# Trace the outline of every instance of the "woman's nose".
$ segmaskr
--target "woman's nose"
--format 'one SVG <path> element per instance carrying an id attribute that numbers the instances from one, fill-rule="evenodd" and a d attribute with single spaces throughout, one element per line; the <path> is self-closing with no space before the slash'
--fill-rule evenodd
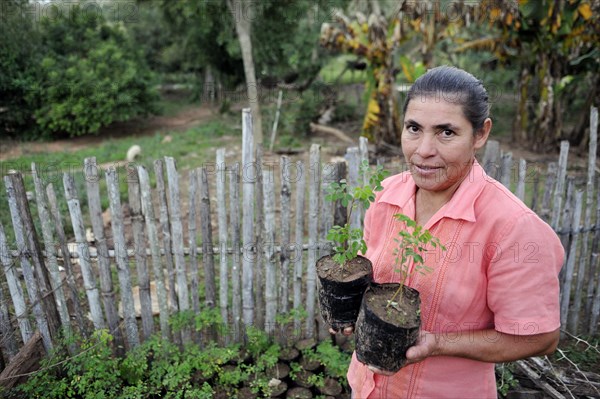
<path id="1" fill-rule="evenodd" d="M 432 135 L 424 134 L 421 138 L 416 151 L 417 154 L 424 158 L 434 156 L 436 153 L 435 139 Z"/>

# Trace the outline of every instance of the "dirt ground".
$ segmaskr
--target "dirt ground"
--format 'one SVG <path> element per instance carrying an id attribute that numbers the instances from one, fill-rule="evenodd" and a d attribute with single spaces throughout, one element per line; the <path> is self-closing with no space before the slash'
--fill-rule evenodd
<path id="1" fill-rule="evenodd" d="M 102 128 L 97 135 L 88 135 L 45 142 L 27 142 L 23 143 L 15 140 L 0 139 L 0 162 L 20 156 L 25 152 L 45 152 L 49 153 L 69 151 L 74 151 L 96 145 L 110 138 L 120 138 L 128 136 L 138 136 L 153 135 L 159 131 L 170 130 L 183 131 L 209 120 L 217 112 L 215 107 L 202 106 L 189 107 L 172 116 L 155 116 L 135 118 L 126 122 L 116 122 L 107 127 Z"/>

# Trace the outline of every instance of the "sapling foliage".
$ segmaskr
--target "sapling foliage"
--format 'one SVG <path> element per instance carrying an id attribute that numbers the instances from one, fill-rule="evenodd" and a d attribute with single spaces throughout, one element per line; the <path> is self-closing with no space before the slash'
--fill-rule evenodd
<path id="1" fill-rule="evenodd" d="M 427 250 L 426 248 L 429 244 L 433 249 L 438 248 L 445 251 L 446 248 L 441 244 L 439 239 L 431 234 L 429 230 L 425 229 L 414 220 L 403 214 L 395 214 L 394 218 L 403 223 L 407 228 L 399 230 L 398 237 L 393 239 L 398 245 L 394 250 L 394 271 L 400 274 L 400 285 L 388 303 L 387 307 L 397 307 L 399 303 L 394 301 L 401 293 L 404 286 L 411 275 L 417 272 L 423 275 L 432 272 L 432 268 L 424 264 L 424 260 L 422 254 Z M 409 267 L 412 259 L 412 268 Z"/>
<path id="2" fill-rule="evenodd" d="M 357 257 L 359 252 L 365 253 L 367 249 L 366 243 L 363 238 L 363 231 L 359 228 L 351 228 L 350 223 L 352 213 L 361 205 L 366 210 L 375 199 L 376 192 L 381 191 L 383 188 L 380 183 L 390 174 L 380 165 L 375 168 L 371 168 L 365 159 L 360 166 L 360 176 L 368 178 L 366 184 L 354 187 L 350 187 L 345 179 L 340 180 L 340 182 L 332 182 L 328 187 L 328 193 L 324 199 L 332 202 L 339 201 L 347 210 L 346 222 L 343 226 L 337 225 L 333 226 L 328 232 L 327 239 L 333 241 L 334 245 L 333 249 L 334 253 L 332 259 L 342 267 L 349 261 Z"/>

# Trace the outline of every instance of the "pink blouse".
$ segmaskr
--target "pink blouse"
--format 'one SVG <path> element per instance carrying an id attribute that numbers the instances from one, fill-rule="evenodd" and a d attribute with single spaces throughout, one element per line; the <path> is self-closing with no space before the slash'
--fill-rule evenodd
<path id="1" fill-rule="evenodd" d="M 549 226 L 501 184 L 486 175 L 482 167 L 476 161 L 469 174 L 452 197 L 424 226 L 440 239 L 447 251 L 429 250 L 424 256 L 425 264 L 434 270 L 426 275 L 414 273 L 407 284 L 421 292 L 422 329 L 442 335 L 442 339 L 452 340 L 474 331 L 492 328 L 500 332 L 515 335 L 531 335 L 554 331 L 560 326 L 558 274 L 563 263 L 564 250 L 557 236 Z M 497 398 L 494 364 L 455 357 L 430 357 L 419 363 L 408 365 L 391 377 L 376 375 L 356 359 L 354 353 L 347 377 L 353 392 L 353 398 L 478 398 Z M 408 171 L 386 179 L 383 184 L 384 188 L 366 213 L 364 234 L 368 249 L 366 257 L 373 261 L 375 282 L 398 282 L 399 276 L 393 271 L 393 251 L 400 224 L 392 215 L 399 213 L 415 218 L 415 199 L 416 185 Z M 492 343 L 496 336 L 490 333 L 489 339 Z"/>

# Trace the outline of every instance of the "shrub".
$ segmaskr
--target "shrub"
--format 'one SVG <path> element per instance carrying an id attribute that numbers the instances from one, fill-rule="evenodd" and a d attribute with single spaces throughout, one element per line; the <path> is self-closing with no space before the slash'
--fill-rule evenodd
<path id="1" fill-rule="evenodd" d="M 131 41 L 122 28 L 115 24 L 109 25 L 101 16 L 85 14 L 76 6 L 67 13 L 60 13 L 57 17 L 41 19 L 42 44 L 46 52 L 41 62 L 40 78 L 37 85 L 29 91 L 29 101 L 34 103 L 38 99 L 44 99 L 34 113 L 36 121 L 41 128 L 50 133 L 67 133 L 70 137 L 91 133 L 97 133 L 100 128 L 113 122 L 126 120 L 137 115 L 155 111 L 154 101 L 159 97 L 153 87 L 152 75 L 139 51 L 135 49 Z"/>
<path id="2" fill-rule="evenodd" d="M 38 31 L 25 12 L 27 1 L 23 0 L 8 0 L 1 3 L 0 21 L 2 34 L 0 42 L 0 131 L 11 136 L 15 136 L 19 133 L 31 130 L 35 125 L 32 115 L 38 104 L 37 98 L 28 95 L 29 90 L 39 79 L 39 66 L 41 52 Z"/>

